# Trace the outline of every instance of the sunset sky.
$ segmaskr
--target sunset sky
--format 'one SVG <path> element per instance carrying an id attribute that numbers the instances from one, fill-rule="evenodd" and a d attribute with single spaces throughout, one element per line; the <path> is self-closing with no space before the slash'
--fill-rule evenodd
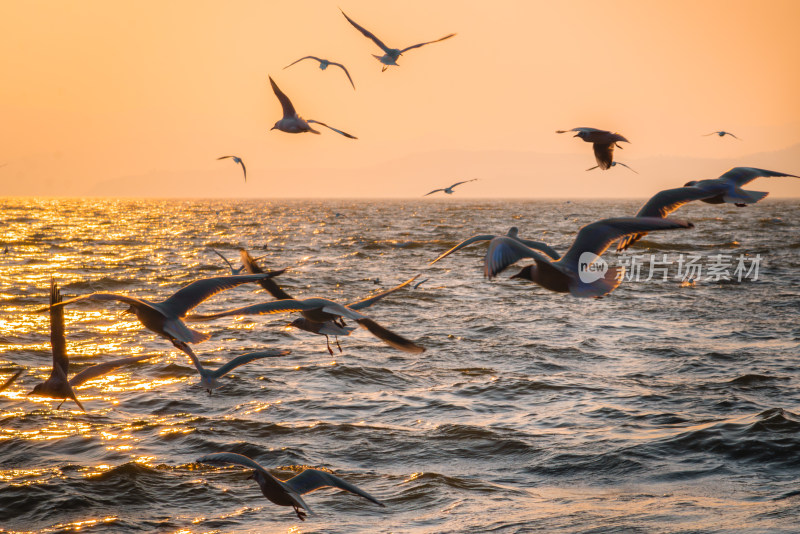
<path id="1" fill-rule="evenodd" d="M 0 26 L 0 118 L 0 195 L 295 198 L 316 197 L 420 197 L 430 190 L 472 177 L 480 180 L 460 187 L 453 198 L 644 197 L 692 179 L 714 178 L 732 166 L 747 164 L 800 175 L 800 47 L 797 42 L 800 1 L 557 2 L 525 1 L 476 2 L 459 0 L 384 2 L 363 0 L 278 2 L 261 0 L 249 2 L 154 1 L 4 2 Z M 638 175 L 618 166 L 608 171 L 584 171 L 595 164 L 590 145 L 554 130 L 590 126 L 620 132 L 631 141 L 615 157 L 639 171 Z M 270 74 L 304 118 L 320 120 L 360 137 L 355 142 L 331 132 L 293 135 L 269 130 L 281 116 L 281 107 L 268 85 Z M 408 52 L 384 73 L 372 55 L 381 51 L 346 22 L 338 8 L 392 46 L 401 48 L 456 32 L 457 37 Z M 771 192 L 770 198 L 800 197 L 800 179 L 759 179 L 750 188 Z M 345 63 L 354 78 L 356 91 L 335 66 L 323 72 L 310 60 L 282 71 L 284 66 L 307 54 Z M 249 168 L 246 185 L 235 163 L 215 158 L 230 154 L 241 156 Z M 718 129 L 732 131 L 743 140 L 701 136 Z"/>

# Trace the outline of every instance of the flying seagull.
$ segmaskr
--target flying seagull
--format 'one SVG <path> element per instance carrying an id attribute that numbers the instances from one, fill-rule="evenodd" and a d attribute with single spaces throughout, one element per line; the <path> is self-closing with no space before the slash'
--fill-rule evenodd
<path id="1" fill-rule="evenodd" d="M 244 163 L 242 159 L 236 156 L 230 155 L 226 155 L 228 156 L 223 156 L 216 159 L 220 160 L 228 158 L 232 158 L 234 162 L 235 163 L 241 165 L 241 166 L 243 170 L 245 183 L 246 181 L 246 168 Z"/>
<path id="2" fill-rule="evenodd" d="M 329 336 L 333 335 L 339 351 L 343 352 L 338 340 L 338 336 L 348 336 L 356 328 L 347 326 L 341 317 L 323 321 L 317 321 L 318 315 L 316 311 L 300 311 L 302 317 L 295 319 L 290 326 L 312 333 L 325 336 L 329 353 L 334 354 L 329 341 Z M 373 305 L 385 297 L 412 283 L 420 275 L 417 275 L 395 287 L 347 305 L 346 307 L 352 310 L 361 310 Z M 270 279 L 266 279 L 259 282 L 262 287 L 278 300 L 285 300 L 294 298 L 278 286 L 276 282 Z M 246 250 L 242 249 L 241 254 L 241 259 L 244 269 L 253 274 L 264 272 Z"/>
<path id="3" fill-rule="evenodd" d="M 529 247 L 543 252 L 555 260 L 560 258 L 559 253 L 546 244 L 542 242 L 527 240 L 518 237 L 518 227 L 511 227 L 505 236 L 511 239 L 514 239 Z M 451 254 L 474 243 L 482 241 L 489 241 L 500 236 L 492 234 L 476 235 L 463 241 L 450 249 L 429 263 L 430 266 Z"/>
<path id="4" fill-rule="evenodd" d="M 59 289 L 55 281 L 51 279 L 50 303 L 50 328 L 53 366 L 49 378 L 44 382 L 36 385 L 28 395 L 35 395 L 59 399 L 63 399 L 57 410 L 66 399 L 72 399 L 84 411 L 86 410 L 76 396 L 73 389 L 92 379 L 105 374 L 121 366 L 152 358 L 154 355 L 146 355 L 124 358 L 110 361 L 91 366 L 78 373 L 71 379 L 67 379 L 69 360 L 66 351 L 66 345 L 63 307 L 54 306 L 62 301 Z"/>
<path id="5" fill-rule="evenodd" d="M 625 167 L 633 172 L 638 174 L 639 173 L 627 165 L 621 162 L 616 161 L 612 161 L 611 163 L 611 167 L 613 167 L 617 165 L 621 165 Z M 597 165 L 585 170 L 590 171 L 599 167 L 599 165 Z"/>
<path id="6" fill-rule="evenodd" d="M 704 134 L 703 136 L 710 136 L 715 134 L 719 136 L 719 137 L 723 137 L 726 135 L 728 135 L 738 140 L 742 140 L 733 134 L 734 133 L 723 131 L 716 131 L 708 134 Z"/>
<path id="7" fill-rule="evenodd" d="M 609 169 L 612 166 L 614 147 L 623 148 L 617 143 L 622 142 L 629 142 L 626 138 L 619 134 L 593 128 L 585 127 L 579 127 L 568 130 L 557 130 L 556 133 L 578 132 L 572 137 L 578 137 L 593 144 L 594 154 L 599 167 L 603 170 Z"/>
<path id="8" fill-rule="evenodd" d="M 51 303 L 49 310 L 83 300 L 108 301 L 119 301 L 129 305 L 128 313 L 134 313 L 146 328 L 167 339 L 177 348 L 185 352 L 188 347 L 185 343 L 198 343 L 208 340 L 211 335 L 190 329 L 181 319 L 193 308 L 212 296 L 222 291 L 247 283 L 278 275 L 285 271 L 277 271 L 256 275 L 246 275 L 210 278 L 198 280 L 187 285 L 162 302 L 156 302 L 110 293 L 92 293 L 61 302 Z M 39 311 L 47 310 L 47 307 Z"/>
<path id="9" fill-rule="evenodd" d="M 404 52 L 430 44 L 445 40 L 455 36 L 455 32 L 436 40 L 421 43 L 402 49 L 398 49 L 390 48 L 374 35 L 351 19 L 342 11 L 342 13 L 349 22 L 366 37 L 370 39 L 386 53 L 382 56 L 372 55 L 383 64 L 382 72 L 386 70 L 389 66 L 398 66 L 396 61 Z"/>
<path id="10" fill-rule="evenodd" d="M 219 383 L 218 379 L 240 366 L 258 359 L 283 356 L 290 354 L 291 350 L 269 350 L 253 352 L 237 356 L 215 370 L 210 370 L 205 368 L 190 348 L 187 353 L 200 375 L 201 379 L 200 385 L 207 390 L 210 395 L 213 390 L 223 386 Z"/>
<path id="11" fill-rule="evenodd" d="M 461 184 L 467 183 L 472 181 L 476 181 L 478 179 L 472 179 L 470 180 L 458 182 L 450 186 L 443 189 L 436 189 L 422 196 L 427 196 L 436 192 L 442 191 L 447 194 L 453 194 L 453 188 Z"/>
<path id="12" fill-rule="evenodd" d="M 333 62 L 326 59 L 322 59 L 314 56 L 305 56 L 284 67 L 285 69 L 294 65 L 297 63 L 306 59 L 311 59 L 315 60 L 319 62 L 319 68 L 324 71 L 329 65 L 333 65 L 338 67 L 342 69 L 348 78 L 354 90 L 355 90 L 354 83 L 348 71 L 344 65 L 339 63 Z"/>
<path id="13" fill-rule="evenodd" d="M 312 514 L 310 507 L 304 502 L 301 496 L 325 487 L 333 487 L 341 489 L 362 497 L 384 508 L 384 504 L 356 486 L 326 471 L 308 468 L 288 480 L 282 481 L 272 475 L 256 462 L 248 457 L 239 454 L 227 452 L 220 452 L 207 455 L 196 460 L 196 463 L 221 464 L 219 463 L 241 465 L 255 470 L 251 478 L 257 481 L 264 496 L 273 503 L 282 506 L 292 506 L 299 519 L 304 521 L 307 514 Z"/>
<path id="14" fill-rule="evenodd" d="M 762 169 L 746 167 L 734 167 L 715 179 L 687 182 L 683 187 L 665 190 L 658 193 L 645 203 L 637 213 L 635 217 L 659 217 L 664 218 L 687 203 L 696 200 L 711 204 L 732 203 L 738 207 L 744 207 L 748 204 L 756 203 L 768 195 L 768 192 L 749 191 L 740 188 L 758 177 L 800 177 L 795 175 Z M 623 251 L 647 234 L 647 232 L 639 232 L 623 238 L 618 244 L 617 251 Z"/>
<path id="15" fill-rule="evenodd" d="M 412 353 L 422 353 L 424 348 L 399 335 L 388 330 L 369 318 L 349 307 L 324 298 L 309 298 L 307 299 L 286 299 L 243 307 L 211 314 L 191 316 L 187 319 L 196 320 L 210 320 L 228 316 L 274 314 L 279 313 L 304 312 L 303 316 L 314 322 L 324 323 L 342 318 L 352 319 L 375 336 L 396 349 Z"/>
<path id="16" fill-rule="evenodd" d="M 350 139 L 356 139 L 358 138 L 345 132 L 329 126 L 319 121 L 309 119 L 308 121 L 301 118 L 297 113 L 288 97 L 280 90 L 270 76 L 269 79 L 274 92 L 281 104 L 283 111 L 283 118 L 276 122 L 272 129 L 277 129 L 284 132 L 291 133 L 299 133 L 310 132 L 316 134 L 320 134 L 320 132 L 312 128 L 309 124 L 319 124 L 336 132 Z"/>
<path id="17" fill-rule="evenodd" d="M 611 292 L 620 284 L 624 268 L 618 267 L 603 269 L 591 269 L 605 250 L 616 240 L 630 234 L 646 231 L 692 228 L 694 224 L 684 221 L 648 217 L 607 218 L 587 225 L 580 229 L 571 247 L 560 259 L 554 261 L 542 254 L 509 237 L 496 237 L 491 241 L 485 264 L 485 275 L 491 279 L 504 269 L 522 258 L 533 258 L 536 263 L 525 267 L 511 278 L 523 278 L 534 282 L 550 290 L 558 292 L 568 292 L 577 297 L 599 297 Z"/>

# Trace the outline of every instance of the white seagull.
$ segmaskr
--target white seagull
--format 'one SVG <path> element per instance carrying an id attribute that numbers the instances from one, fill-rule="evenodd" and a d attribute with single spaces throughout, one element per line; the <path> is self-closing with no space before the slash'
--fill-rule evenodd
<path id="1" fill-rule="evenodd" d="M 603 170 L 607 170 L 612 166 L 614 147 L 623 148 L 617 143 L 622 142 L 630 142 L 620 134 L 588 127 L 579 127 L 568 130 L 557 130 L 556 133 L 578 132 L 572 137 L 578 137 L 593 144 L 594 154 L 599 167 Z"/>
<path id="2" fill-rule="evenodd" d="M 278 271 L 256 275 L 246 275 L 201 279 L 187 285 L 162 302 L 156 302 L 110 293 L 94 293 L 77 297 L 66 301 L 53 303 L 39 312 L 84 300 L 109 301 L 119 301 L 129 305 L 128 313 L 134 313 L 146 328 L 167 339 L 177 348 L 185 352 L 188 347 L 185 343 L 198 343 L 208 340 L 211 335 L 190 329 L 181 319 L 192 309 L 215 294 L 242 284 L 257 281 L 280 274 L 284 271 Z"/>
<path id="3" fill-rule="evenodd" d="M 304 300 L 294 299 L 286 299 L 243 307 L 211 314 L 189 316 L 187 320 L 201 321 L 230 316 L 247 315 L 257 315 L 281 313 L 301 312 L 305 318 L 317 323 L 325 323 L 343 318 L 352 319 L 375 336 L 396 349 L 412 353 L 422 353 L 424 348 L 399 335 L 388 330 L 369 318 L 351 308 L 323 298 L 309 298 Z"/>
<path id="4" fill-rule="evenodd" d="M 223 156 L 216 159 L 220 160 L 228 158 L 232 158 L 234 163 L 241 165 L 241 166 L 243 170 L 245 183 L 246 181 L 246 168 L 244 163 L 242 159 L 236 156 L 230 155 L 226 155 L 228 156 Z"/>
<path id="5" fill-rule="evenodd" d="M 329 126 L 322 122 L 310 119 L 306 121 L 298 115 L 288 97 L 280 90 L 270 76 L 269 79 L 274 92 L 281 104 L 283 112 L 283 118 L 276 122 L 272 129 L 276 129 L 288 133 L 299 133 L 310 132 L 316 134 L 320 134 L 320 132 L 312 128 L 309 124 L 319 124 L 336 132 L 350 139 L 356 139 L 358 138 L 343 131 Z"/>
<path id="6" fill-rule="evenodd" d="M 223 376 L 238 367 L 258 359 L 283 356 L 290 354 L 291 350 L 272 350 L 258 351 L 240 355 L 232 359 L 215 370 L 206 369 L 201 363 L 190 347 L 187 353 L 201 377 L 200 385 L 204 388 L 211 394 L 213 389 L 217 389 L 222 386 L 218 380 Z"/>
<path id="7" fill-rule="evenodd" d="M 534 258 L 535 264 L 527 266 L 511 278 L 526 278 L 554 292 L 568 292 L 577 297 L 600 297 L 613 291 L 621 282 L 624 267 L 615 267 L 603 269 L 591 268 L 609 246 L 618 239 L 630 234 L 646 231 L 692 228 L 694 224 L 684 221 L 647 217 L 639 217 L 605 219 L 586 225 L 580 229 L 571 247 L 560 259 L 555 261 L 509 237 L 496 237 L 491 241 L 485 265 L 485 275 L 491 279 L 504 269 L 522 258 Z"/>
<path id="8" fill-rule="evenodd" d="M 241 465 L 255 470 L 251 478 L 257 481 L 264 496 L 273 503 L 282 506 L 292 506 L 299 519 L 304 521 L 307 515 L 312 515 L 311 509 L 300 496 L 327 487 L 333 487 L 341 489 L 362 497 L 382 507 L 386 506 L 381 502 L 356 486 L 326 471 L 308 468 L 288 480 L 282 481 L 272 475 L 255 461 L 243 455 L 227 452 L 220 452 L 207 455 L 196 460 L 196 463 L 220 464 L 221 463 Z"/>
<path id="9" fill-rule="evenodd" d="M 518 227 L 511 227 L 504 237 L 516 240 L 529 247 L 543 252 L 555 260 L 560 258 L 560 254 L 545 243 L 536 241 L 523 239 L 518 236 Z M 490 241 L 495 238 L 500 236 L 492 234 L 476 235 L 463 241 L 450 249 L 429 263 L 430 266 L 451 254 L 473 243 L 483 241 Z"/>
<path id="10" fill-rule="evenodd" d="M 459 185 L 473 181 L 479 180 L 477 179 L 472 179 L 470 180 L 458 182 L 450 186 L 443 189 L 436 189 L 422 196 L 427 196 L 436 192 L 442 191 L 447 194 L 453 194 L 453 188 L 454 188 Z"/>
<path id="11" fill-rule="evenodd" d="M 284 69 L 288 68 L 303 60 L 307 59 L 311 59 L 315 60 L 319 62 L 319 68 L 324 71 L 329 65 L 333 65 L 338 67 L 342 69 L 348 78 L 354 90 L 355 90 L 354 83 L 348 71 L 344 65 L 339 63 L 333 62 L 329 60 L 320 58 L 313 56 L 305 56 L 284 67 Z"/>
<path id="12" fill-rule="evenodd" d="M 665 217 L 687 203 L 696 200 L 711 204 L 731 203 L 738 207 L 744 207 L 749 204 L 756 203 L 768 195 L 768 192 L 763 192 L 744 190 L 740 188 L 758 177 L 791 177 L 800 178 L 800 176 L 757 168 L 743 167 L 736 167 L 729 170 L 716 179 L 711 179 L 687 182 L 683 187 L 665 190 L 658 193 L 645 203 L 637 213 L 635 217 Z M 648 232 L 639 232 L 621 239 L 617 247 L 618 252 L 624 250 L 646 235 Z"/>
<path id="13" fill-rule="evenodd" d="M 351 19 L 342 11 L 342 13 L 347 20 L 366 37 L 370 39 L 386 53 L 382 56 L 372 55 L 383 64 L 382 72 L 386 70 L 389 66 L 398 66 L 396 61 L 404 52 L 430 44 L 442 41 L 454 37 L 457 33 L 452 33 L 437 40 L 425 42 L 414 45 L 401 49 L 390 48 L 374 35 Z"/>
<path id="14" fill-rule="evenodd" d="M 124 358 L 110 361 L 91 366 L 78 373 L 71 379 L 67 379 L 69 360 L 66 351 L 66 344 L 63 307 L 53 306 L 61 302 L 61 296 L 57 284 L 51 279 L 50 301 L 52 306 L 50 310 L 50 332 L 53 362 L 51 374 L 45 382 L 36 385 L 28 395 L 34 395 L 48 397 L 56 399 L 63 399 L 57 410 L 66 399 L 72 399 L 84 411 L 86 410 L 76 396 L 73 389 L 92 379 L 105 374 L 121 366 L 152 358 L 154 355 L 146 355 Z"/>
<path id="15" fill-rule="evenodd" d="M 716 131 L 708 134 L 703 134 L 703 136 L 719 135 L 717 136 L 722 137 L 726 135 L 728 135 L 738 140 L 742 140 L 733 134 L 734 133 L 723 131 Z"/>

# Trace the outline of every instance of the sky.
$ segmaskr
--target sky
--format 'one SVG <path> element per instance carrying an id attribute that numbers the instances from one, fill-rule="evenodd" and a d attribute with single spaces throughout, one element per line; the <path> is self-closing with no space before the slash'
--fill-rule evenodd
<path id="1" fill-rule="evenodd" d="M 414 198 L 457 181 L 479 178 L 458 188 L 453 198 L 646 198 L 661 189 L 683 185 L 688 180 L 717 177 L 731 167 L 745 164 L 800 175 L 800 49 L 795 38 L 800 2 L 786 1 L 511 1 L 482 2 L 467 0 L 377 2 L 369 0 L 217 1 L 64 2 L 8 0 L 0 18 L 0 118 L 0 196 L 219 197 L 254 198 Z M 630 140 L 614 157 L 636 169 L 585 170 L 595 164 L 590 144 L 554 131 L 582 126 L 618 131 Z M 269 131 L 282 111 L 269 85 L 268 75 L 287 93 L 301 117 L 322 121 L 359 137 L 353 141 L 323 128 L 322 136 Z M 401 48 L 456 32 L 454 38 L 407 52 L 386 73 L 372 56 L 381 51 L 347 22 L 339 9 L 393 47 Z M 773 178 L 751 183 L 753 189 L 770 191 L 770 198 L 800 197 L 799 179 Z M 345 63 L 355 81 L 356 91 L 336 67 L 321 71 L 312 60 L 282 68 L 306 54 Z M 229 153 L 243 157 L 248 169 L 247 183 L 232 160 L 216 160 Z M 730 130 L 742 139 L 702 135 L 716 130 Z"/>

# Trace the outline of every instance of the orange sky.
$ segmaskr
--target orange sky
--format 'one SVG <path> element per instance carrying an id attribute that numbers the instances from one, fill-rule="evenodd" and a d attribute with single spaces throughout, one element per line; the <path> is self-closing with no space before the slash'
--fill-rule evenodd
<path id="1" fill-rule="evenodd" d="M 513 197 L 644 197 L 692 179 L 715 177 L 736 164 L 800 174 L 800 51 L 796 35 L 800 2 L 705 1 L 699 2 L 498 1 L 493 3 L 459 0 L 380 2 L 365 0 L 235 1 L 40 2 L 4 1 L 0 27 L 0 118 L 0 195 L 272 197 L 413 197 L 467 178 L 480 178 L 456 191 L 460 198 Z M 632 141 L 615 157 L 640 171 L 638 175 L 621 168 L 585 173 L 594 163 L 590 145 L 553 131 L 578 126 L 590 126 L 618 131 Z M 320 120 L 359 136 L 356 142 L 326 130 L 319 136 L 268 131 L 282 113 L 266 79 L 270 73 L 303 117 Z M 456 38 L 408 52 L 386 73 L 371 55 L 380 50 L 348 24 L 336 6 L 391 45 L 401 47 L 458 32 Z M 333 66 L 323 73 L 309 60 L 282 71 L 287 64 L 309 53 L 344 63 L 353 75 L 356 92 Z M 800 195 L 800 179 L 762 179 L 755 189 L 771 191 L 771 198 Z M 247 185 L 232 161 L 215 159 L 226 154 L 241 155 L 249 168 Z M 701 136 L 718 128 L 733 131 L 743 140 Z"/>

